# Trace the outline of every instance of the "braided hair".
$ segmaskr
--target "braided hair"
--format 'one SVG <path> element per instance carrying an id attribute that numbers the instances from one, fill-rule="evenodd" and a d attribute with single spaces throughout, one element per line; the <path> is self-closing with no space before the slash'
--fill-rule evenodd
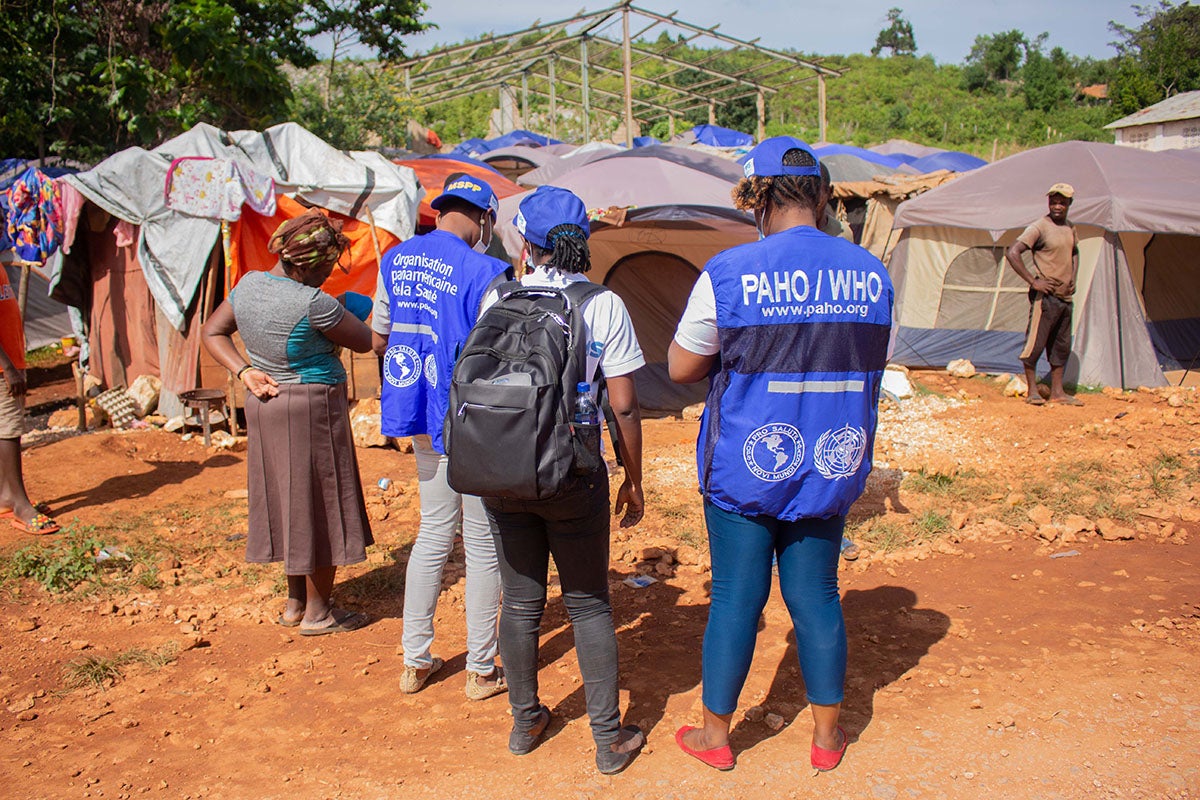
<path id="1" fill-rule="evenodd" d="M 548 250 L 530 242 L 530 246 L 535 256 L 539 258 L 548 252 L 552 256 L 546 265 L 553 267 L 564 273 L 585 273 L 591 269 L 590 254 L 585 232 L 580 226 L 570 223 L 563 223 L 551 229 L 547 234 Z"/>
<path id="2" fill-rule="evenodd" d="M 736 209 L 752 211 L 765 208 L 768 202 L 777 207 L 795 206 L 803 209 L 815 211 L 820 204 L 823 188 L 820 176 L 799 176 L 795 175 L 767 176 L 756 175 L 740 179 L 732 191 L 732 198 Z M 789 150 L 784 154 L 783 161 L 784 166 L 809 167 L 818 164 L 810 153 L 797 148 Z"/>

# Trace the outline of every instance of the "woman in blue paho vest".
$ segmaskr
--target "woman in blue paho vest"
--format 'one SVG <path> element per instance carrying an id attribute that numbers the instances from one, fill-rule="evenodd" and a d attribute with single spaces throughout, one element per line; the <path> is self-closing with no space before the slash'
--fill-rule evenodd
<path id="1" fill-rule="evenodd" d="M 758 144 L 745 163 L 745 177 L 733 190 L 735 206 L 753 212 L 762 240 L 724 251 L 710 260 L 695 287 L 668 354 L 671 379 L 685 383 L 711 378 L 698 441 L 698 469 L 712 558 L 711 607 L 703 644 L 703 728 L 682 727 L 675 736 L 683 751 L 720 770 L 734 767 L 728 740 L 731 718 L 751 664 L 759 619 L 769 594 L 773 557 L 777 558 L 781 592 L 793 621 L 803 676 L 814 719 L 811 760 L 817 769 L 832 769 L 840 762 L 848 737 L 838 724 L 846 666 L 846 639 L 837 581 L 837 565 L 846 512 L 861 493 L 870 469 L 880 384 L 889 338 L 893 290 L 885 267 L 864 249 L 820 232 L 814 222 L 824 200 L 818 161 L 807 144 L 790 137 L 775 137 Z"/>

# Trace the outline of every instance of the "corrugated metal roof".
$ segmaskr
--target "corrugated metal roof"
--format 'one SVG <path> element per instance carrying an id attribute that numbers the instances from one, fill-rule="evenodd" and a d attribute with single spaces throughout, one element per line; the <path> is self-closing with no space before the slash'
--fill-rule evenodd
<path id="1" fill-rule="evenodd" d="M 1200 118 L 1200 91 L 1191 91 L 1172 96 L 1156 104 L 1147 107 L 1105 126 L 1106 129 L 1114 129 L 1146 124 L 1151 124 L 1185 119 Z"/>

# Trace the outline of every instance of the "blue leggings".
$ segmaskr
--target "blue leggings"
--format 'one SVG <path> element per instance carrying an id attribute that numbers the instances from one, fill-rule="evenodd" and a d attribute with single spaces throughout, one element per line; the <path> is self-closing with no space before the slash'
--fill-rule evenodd
<path id="1" fill-rule="evenodd" d="M 846 665 L 847 643 L 837 581 L 839 551 L 845 517 L 787 522 L 768 517 L 747 517 L 704 503 L 712 563 L 712 586 L 710 612 L 704 636 L 702 664 L 704 706 L 720 716 L 734 711 L 752 661 L 760 617 L 770 593 L 773 554 L 777 559 L 781 591 L 792 620 L 808 702 L 819 705 L 833 705 L 842 702 Z"/>

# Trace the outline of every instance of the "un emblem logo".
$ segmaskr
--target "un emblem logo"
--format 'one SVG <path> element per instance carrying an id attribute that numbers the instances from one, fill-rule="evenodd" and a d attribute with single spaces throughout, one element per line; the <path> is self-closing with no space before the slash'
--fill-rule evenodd
<path id="1" fill-rule="evenodd" d="M 436 388 L 438 383 L 437 364 L 434 356 L 431 352 L 426 358 L 424 366 L 424 376 L 431 387 Z"/>
<path id="2" fill-rule="evenodd" d="M 761 480 L 772 482 L 784 481 L 795 473 L 803 460 L 804 452 L 804 442 L 799 430 L 793 426 L 785 423 L 770 423 L 755 430 L 745 441 L 743 453 L 744 460 L 751 473 Z"/>
<path id="3" fill-rule="evenodd" d="M 815 467 L 821 475 L 827 479 L 838 479 L 850 477 L 858 471 L 864 456 L 867 440 L 864 429 L 847 425 L 841 428 L 828 430 L 819 437 L 814 446 L 813 458 Z"/>
<path id="4" fill-rule="evenodd" d="M 384 376 L 388 383 L 397 388 L 405 388 L 415 383 L 422 373 L 422 365 L 420 357 L 414 349 L 402 344 L 391 346 L 386 352 L 384 364 Z"/>

